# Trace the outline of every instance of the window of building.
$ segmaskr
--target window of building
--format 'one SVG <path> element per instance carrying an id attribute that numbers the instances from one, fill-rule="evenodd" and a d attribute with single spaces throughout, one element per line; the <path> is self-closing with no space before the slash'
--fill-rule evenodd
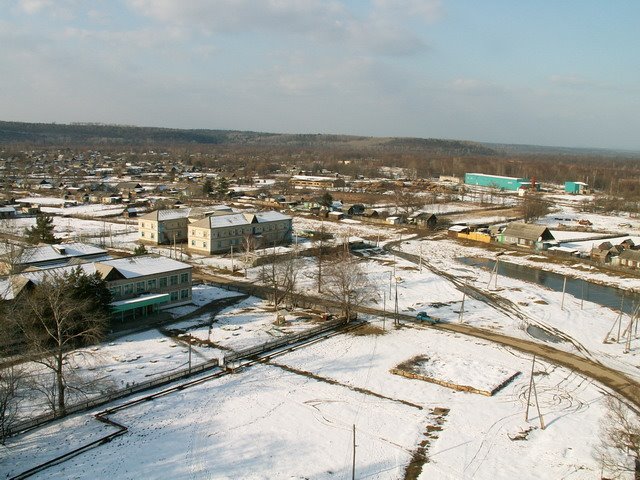
<path id="1" fill-rule="evenodd" d="M 147 289 L 149 290 L 158 288 L 157 287 L 157 279 L 151 279 L 147 281 Z"/>
<path id="2" fill-rule="evenodd" d="M 171 295 L 171 301 L 176 301 L 178 298 L 178 291 L 172 291 L 170 295 Z"/>
<path id="3" fill-rule="evenodd" d="M 178 276 L 176 275 L 172 275 L 170 278 L 170 285 L 177 285 L 178 281 Z"/>
<path id="4" fill-rule="evenodd" d="M 189 280 L 189 273 L 182 273 L 180 277 L 180 282 L 183 283 L 187 283 Z"/>
<path id="5" fill-rule="evenodd" d="M 127 295 L 133 294 L 134 290 L 134 285 L 133 283 L 129 283 L 124 286 L 124 294 Z"/>
<path id="6" fill-rule="evenodd" d="M 191 243 L 192 246 L 196 246 L 196 241 L 194 240 L 192 240 Z"/>
<path id="7" fill-rule="evenodd" d="M 113 297 L 116 298 L 121 296 L 121 286 L 116 286 L 109 289 Z"/>
<path id="8" fill-rule="evenodd" d="M 145 232 L 141 232 L 141 237 L 145 237 Z"/>
<path id="9" fill-rule="evenodd" d="M 161 277 L 159 280 L 159 287 L 162 288 L 166 288 L 168 284 L 168 280 L 167 277 Z"/>
<path id="10" fill-rule="evenodd" d="M 137 282 L 136 285 L 136 293 L 141 293 L 145 291 L 145 282 Z"/>
<path id="11" fill-rule="evenodd" d="M 153 238 L 151 239 L 155 238 L 155 234 L 153 232 L 150 234 L 150 238 Z"/>
<path id="12" fill-rule="evenodd" d="M 207 242 L 203 242 L 203 247 L 206 248 L 207 246 Z"/>
<path id="13" fill-rule="evenodd" d="M 187 289 L 182 289 L 180 293 L 180 298 L 183 299 L 187 299 L 189 296 L 189 290 Z"/>

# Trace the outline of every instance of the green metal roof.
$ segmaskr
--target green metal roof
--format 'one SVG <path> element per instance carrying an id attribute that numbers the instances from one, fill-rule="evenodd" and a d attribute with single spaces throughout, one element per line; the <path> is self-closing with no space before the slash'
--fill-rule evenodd
<path id="1" fill-rule="evenodd" d="M 168 302 L 170 299 L 170 294 L 155 294 L 153 295 L 147 295 L 135 298 L 113 302 L 111 303 L 112 311 L 115 312 L 122 312 L 132 310 L 136 308 Z"/>

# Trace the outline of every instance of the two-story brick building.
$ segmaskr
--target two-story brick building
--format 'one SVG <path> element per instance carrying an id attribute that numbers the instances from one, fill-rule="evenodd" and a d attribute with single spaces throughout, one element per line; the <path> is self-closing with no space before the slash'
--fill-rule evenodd
<path id="1" fill-rule="evenodd" d="M 166 244 L 181 243 L 187 241 L 187 230 L 191 209 L 187 208 L 177 209 L 157 210 L 144 215 L 138 218 L 139 234 L 139 241 L 143 243 L 156 244 Z"/>
<path id="2" fill-rule="evenodd" d="M 198 253 L 209 254 L 229 251 L 233 248 L 239 250 L 244 249 L 248 239 L 258 248 L 277 244 L 290 243 L 292 239 L 292 218 L 275 211 L 248 213 L 210 216 L 189 225 L 188 240 L 188 249 Z"/>

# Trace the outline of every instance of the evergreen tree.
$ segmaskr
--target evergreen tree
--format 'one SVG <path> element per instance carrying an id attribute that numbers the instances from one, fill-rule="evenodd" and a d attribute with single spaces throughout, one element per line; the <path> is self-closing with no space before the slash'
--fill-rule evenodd
<path id="1" fill-rule="evenodd" d="M 135 256 L 144 255 L 148 253 L 148 252 L 145 246 L 143 245 L 139 245 L 134 249 L 133 254 Z"/>
<path id="2" fill-rule="evenodd" d="M 203 195 L 208 196 L 213 190 L 213 186 L 211 180 L 212 179 L 207 178 L 204 183 L 203 186 Z"/>
<path id="3" fill-rule="evenodd" d="M 32 227 L 25 229 L 25 233 L 27 241 L 32 244 L 45 243 L 52 244 L 58 242 L 58 240 L 53 233 L 54 228 L 53 223 L 53 217 L 46 215 L 38 215 L 36 218 L 36 225 Z"/>
<path id="4" fill-rule="evenodd" d="M 228 194 L 229 188 L 228 180 L 223 176 L 220 176 L 217 181 L 216 189 L 216 193 L 220 198 Z"/>

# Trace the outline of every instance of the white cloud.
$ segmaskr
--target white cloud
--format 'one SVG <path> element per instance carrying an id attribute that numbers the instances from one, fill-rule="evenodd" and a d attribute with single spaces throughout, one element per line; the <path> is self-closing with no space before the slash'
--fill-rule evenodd
<path id="1" fill-rule="evenodd" d="M 31 15 L 36 14 L 46 8 L 51 6 L 53 2 L 50 0 L 20 0 L 18 3 L 19 8 L 26 13 Z"/>
<path id="2" fill-rule="evenodd" d="M 428 23 L 432 23 L 440 19 L 443 15 L 442 0 L 373 0 L 373 4 L 375 8 L 374 12 L 379 15 L 390 16 L 401 16 L 411 18 L 419 18 Z"/>
<path id="3" fill-rule="evenodd" d="M 350 49 L 382 55 L 403 55 L 415 53 L 425 49 L 425 42 L 402 22 L 410 15 L 432 20 L 437 17 L 438 1 L 400 0 L 399 5 L 389 0 L 374 0 L 369 10 L 363 13 L 350 10 L 345 3 L 339 1 L 305 0 L 214 0 L 194 0 L 187 2 L 176 0 L 129 0 L 130 6 L 140 14 L 166 24 L 178 25 L 183 28 L 206 34 L 225 32 L 266 32 L 274 36 L 295 35 L 322 45 L 338 46 L 343 49 Z"/>

